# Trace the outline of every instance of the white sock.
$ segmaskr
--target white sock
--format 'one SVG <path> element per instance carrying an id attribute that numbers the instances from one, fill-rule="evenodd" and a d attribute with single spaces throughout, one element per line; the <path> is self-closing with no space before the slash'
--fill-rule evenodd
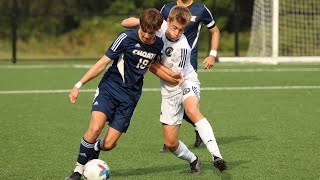
<path id="1" fill-rule="evenodd" d="M 200 136 L 202 140 L 206 146 L 208 150 L 212 155 L 213 156 L 222 158 L 222 157 L 219 150 L 214 134 L 212 128 L 210 124 L 206 118 L 204 118 L 202 119 L 196 123 L 195 122 L 196 129 L 197 129 Z"/>
<path id="2" fill-rule="evenodd" d="M 183 142 L 179 140 L 179 145 L 177 149 L 175 149 L 177 150 L 171 153 L 175 154 L 178 157 L 184 160 L 186 160 L 190 163 L 192 163 L 195 159 L 196 161 L 196 156 L 191 152 Z"/>
<path id="3" fill-rule="evenodd" d="M 75 170 L 74 168 L 74 172 L 80 172 L 78 173 L 83 174 L 84 169 L 84 165 L 81 164 L 77 162 L 76 165 Z"/>
<path id="4" fill-rule="evenodd" d="M 98 146 L 100 142 L 99 140 L 95 143 L 94 144 L 93 150 L 94 149 L 96 151 L 100 151 L 100 148 L 99 150 Z"/>

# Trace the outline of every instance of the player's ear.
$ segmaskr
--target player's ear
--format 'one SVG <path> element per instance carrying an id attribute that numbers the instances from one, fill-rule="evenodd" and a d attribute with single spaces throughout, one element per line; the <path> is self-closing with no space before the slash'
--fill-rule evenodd
<path id="1" fill-rule="evenodd" d="M 167 17 L 166 22 L 169 23 L 169 18 L 168 19 Z"/>

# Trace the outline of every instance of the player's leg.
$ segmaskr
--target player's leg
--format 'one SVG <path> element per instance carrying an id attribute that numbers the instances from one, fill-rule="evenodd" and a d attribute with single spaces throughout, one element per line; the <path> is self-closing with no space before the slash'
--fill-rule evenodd
<path id="1" fill-rule="evenodd" d="M 190 174 L 195 175 L 199 175 L 200 173 L 200 161 L 196 155 L 190 151 L 184 143 L 178 139 L 178 134 L 180 125 L 169 125 L 163 124 L 162 126 L 166 147 L 176 156 L 181 159 L 188 161 L 190 165 L 191 170 Z"/>
<path id="2" fill-rule="evenodd" d="M 97 139 L 105 125 L 107 118 L 107 117 L 104 113 L 97 111 L 92 111 L 90 123 L 89 127 L 83 137 L 80 144 L 79 152 L 76 164 L 76 166 L 71 176 L 67 177 L 66 180 L 80 180 L 83 173 L 84 167 L 84 166 L 89 160 L 95 156 L 94 145 Z"/>
<path id="3" fill-rule="evenodd" d="M 199 147 L 201 145 L 202 141 L 202 140 L 197 130 L 196 129 L 195 127 L 195 138 L 194 147 Z M 184 111 L 184 116 L 183 118 L 189 123 L 193 126 L 196 127 L 194 124 L 186 114 Z"/>
<path id="4" fill-rule="evenodd" d="M 183 99 L 184 99 L 183 103 L 185 110 L 186 113 L 189 117 L 195 124 L 201 138 L 208 150 L 211 154 L 214 162 L 219 161 L 219 163 L 214 163 L 215 167 L 219 169 L 221 171 L 226 169 L 227 167 L 225 162 L 222 157 L 211 126 L 207 119 L 202 115 L 199 109 L 200 93 L 200 88 L 196 86 L 192 85 L 193 86 L 189 88 L 193 90 L 192 91 L 188 91 L 188 93 L 184 93 L 184 95 Z"/>
<path id="5" fill-rule="evenodd" d="M 119 131 L 113 128 L 114 127 L 109 127 L 103 139 L 100 140 L 96 142 L 96 145 L 95 150 L 98 151 L 102 150 L 105 151 L 109 151 L 116 147 L 116 144 L 122 134 L 123 133 Z"/>
<path id="6" fill-rule="evenodd" d="M 189 162 L 190 163 L 191 173 L 192 175 L 196 175 L 200 174 L 200 162 L 198 158 L 191 152 L 183 142 L 179 141 L 178 136 L 179 129 L 182 122 L 183 115 L 184 109 L 182 105 L 182 95 L 181 93 L 171 97 L 162 97 L 161 110 L 160 120 L 162 124 L 163 133 L 166 146 L 173 154 L 180 158 Z"/>
<path id="7" fill-rule="evenodd" d="M 125 102 L 121 102 L 116 104 L 112 118 L 109 118 L 109 126 L 105 135 L 103 139 L 98 140 L 95 144 L 94 149 L 97 151 L 109 151 L 116 147 L 116 144 L 121 135 L 126 132 L 129 127 L 131 120 L 133 116 L 136 105 L 137 102 L 133 101 L 132 102 L 130 98 Z"/>
<path id="8" fill-rule="evenodd" d="M 181 92 L 180 94 L 170 97 L 164 97 L 162 96 L 160 121 L 164 124 L 177 125 L 182 123 L 183 122 L 179 119 L 182 119 L 183 115 L 175 112 L 177 112 L 182 108 L 183 108 L 181 103 Z M 162 153 L 170 152 L 170 151 L 166 145 L 165 142 L 160 150 L 161 154 Z M 179 122 L 179 123 L 177 122 L 178 120 Z"/>
<path id="9" fill-rule="evenodd" d="M 191 53 L 191 57 L 190 62 L 195 71 L 197 72 L 198 64 L 198 57 L 197 48 L 193 48 Z M 201 145 L 202 141 L 202 140 L 196 128 L 195 129 L 195 138 L 194 147 L 199 147 Z M 187 122 L 191 124 L 195 127 L 195 125 L 194 124 L 186 114 L 185 112 L 184 114 L 184 118 Z"/>
<path id="10" fill-rule="evenodd" d="M 179 145 L 178 134 L 180 126 L 181 125 L 172 125 L 162 124 L 162 128 L 164 139 L 165 144 L 168 149 L 172 152 L 173 152 L 177 149 Z"/>

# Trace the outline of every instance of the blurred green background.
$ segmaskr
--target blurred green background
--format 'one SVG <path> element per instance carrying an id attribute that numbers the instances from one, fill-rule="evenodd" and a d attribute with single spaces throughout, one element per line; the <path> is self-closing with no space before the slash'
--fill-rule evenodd
<path id="1" fill-rule="evenodd" d="M 17 29 L 17 58 L 20 59 L 73 59 L 75 58 L 94 59 L 101 57 L 117 35 L 125 29 L 121 25 L 121 21 L 125 18 L 132 16 L 138 16 L 144 8 L 154 7 L 160 10 L 164 4 L 173 1 L 167 0 L 160 1 L 154 0 L 116 0 L 112 1 L 102 0 L 93 0 L 89 1 L 81 0 L 11 0 L 9 1 L 0 1 L 0 59 L 5 60 L 10 60 L 12 56 L 12 27 L 16 25 Z M 235 52 L 235 21 L 239 26 L 239 55 L 245 55 L 248 46 L 252 12 L 253 0 L 240 1 L 236 0 L 194 0 L 197 2 L 205 4 L 211 12 L 221 32 L 221 38 L 219 50 L 219 56 L 234 56 Z M 199 42 L 200 54 L 206 55 L 209 51 L 209 40 L 210 34 L 206 27 L 202 26 Z M 238 9 L 234 8 L 238 2 Z M 13 24 L 14 17 L 17 23 Z"/>

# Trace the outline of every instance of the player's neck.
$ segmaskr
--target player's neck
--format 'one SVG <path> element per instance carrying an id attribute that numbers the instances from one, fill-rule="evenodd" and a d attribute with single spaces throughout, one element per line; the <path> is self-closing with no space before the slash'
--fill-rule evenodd
<path id="1" fill-rule="evenodd" d="M 193 2 L 193 0 L 177 0 L 177 5 L 180 6 L 186 7 L 190 6 Z"/>
<path id="2" fill-rule="evenodd" d="M 141 30 L 139 28 L 138 33 L 139 39 L 144 43 L 149 45 L 153 44 L 156 40 L 156 37 L 153 37 L 153 39 L 149 41 L 144 41 L 141 34 Z"/>
<path id="3" fill-rule="evenodd" d="M 169 33 L 166 31 L 165 34 L 166 39 L 167 39 L 172 42 L 177 42 L 180 38 L 176 40 L 172 40 L 170 37 Z"/>

